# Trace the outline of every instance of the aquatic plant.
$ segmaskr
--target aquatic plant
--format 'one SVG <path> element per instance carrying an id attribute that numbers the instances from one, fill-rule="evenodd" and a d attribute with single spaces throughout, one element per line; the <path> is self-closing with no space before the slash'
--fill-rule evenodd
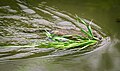
<path id="1" fill-rule="evenodd" d="M 87 37 L 80 35 L 74 35 L 76 36 L 71 35 L 65 35 L 59 36 L 53 33 L 51 33 L 46 30 L 45 29 L 45 33 L 47 37 L 48 41 L 46 42 L 42 42 L 36 45 L 35 43 L 35 45 L 31 45 L 19 46 L 6 46 L 9 47 L 32 47 L 45 48 L 49 48 L 64 49 L 68 49 L 77 48 L 81 49 L 79 50 L 84 49 L 92 45 L 94 45 L 98 43 L 98 39 L 94 37 L 93 32 L 92 34 L 92 29 L 90 25 L 91 22 L 87 24 L 84 20 L 84 19 L 81 18 L 76 15 L 76 19 L 77 23 L 75 24 L 80 24 L 80 22 L 84 25 L 86 26 L 88 31 L 85 30 L 81 27 L 78 28 L 82 31 L 79 32 L 81 32 L 87 36 Z M 72 36 L 72 39 L 68 37 L 71 37 Z"/>
<path id="2" fill-rule="evenodd" d="M 76 15 L 77 23 L 78 24 L 80 24 L 80 22 L 83 22 L 81 23 L 87 27 L 88 31 L 85 31 L 82 27 L 80 28 L 81 32 L 82 32 L 89 37 L 85 37 L 81 35 L 79 35 L 73 36 L 77 39 L 69 39 L 68 37 L 73 35 L 66 35 L 60 36 L 53 34 L 52 34 L 46 30 L 44 31 L 46 31 L 46 35 L 50 41 L 39 44 L 40 45 L 36 47 L 52 48 L 51 47 L 59 49 L 63 49 L 78 48 L 83 49 L 92 45 L 96 44 L 98 41 L 94 36 L 92 32 L 92 30 L 90 24 L 91 22 L 87 24 L 84 20 L 84 19 L 81 18 Z"/>

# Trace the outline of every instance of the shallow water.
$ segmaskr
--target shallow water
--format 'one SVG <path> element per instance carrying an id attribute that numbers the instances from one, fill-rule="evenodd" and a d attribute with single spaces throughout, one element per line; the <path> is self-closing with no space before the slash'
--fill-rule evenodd
<path id="1" fill-rule="evenodd" d="M 66 1 L 62 0 L 58 2 L 58 1 L 54 0 L 50 1 L 51 0 L 42 1 L 36 0 L 38 1 L 26 0 L 1 0 L 0 3 L 0 47 L 0 70 L 3 71 L 74 71 L 72 70 L 79 71 L 119 71 L 120 61 L 119 62 L 120 57 L 119 40 L 120 33 L 119 32 L 120 15 L 119 10 L 120 12 L 120 6 L 119 1 L 109 0 L 111 1 L 86 1 L 88 0 L 81 1 L 83 0 Z M 103 29 L 99 29 L 102 30 L 107 36 L 107 37 L 99 46 L 99 47 L 89 52 L 85 51 L 86 53 L 78 51 L 70 50 L 61 50 L 59 51 L 52 48 L 47 49 L 43 48 L 35 48 L 31 45 L 39 44 L 41 42 L 46 41 L 44 31 L 44 29 L 50 30 L 51 29 L 57 28 L 78 29 L 72 24 L 70 23 L 74 23 L 74 17 L 72 17 L 76 14 L 79 15 L 79 16 L 89 20 L 93 19 L 93 20 L 97 26 L 98 25 Z M 11 45 L 24 45 L 29 44 L 32 46 L 28 48 L 30 46 L 20 47 L 4 47 L 2 46 Z"/>

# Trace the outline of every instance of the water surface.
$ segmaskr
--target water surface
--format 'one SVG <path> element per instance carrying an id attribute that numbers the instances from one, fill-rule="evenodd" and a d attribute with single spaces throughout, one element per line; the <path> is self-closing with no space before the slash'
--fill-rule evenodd
<path id="1" fill-rule="evenodd" d="M 43 1 L 37 0 L 38 1 L 28 0 L 1 0 L 0 3 L 0 46 L 1 44 L 0 53 L 0 67 L 1 71 L 62 71 L 74 71 L 72 70 L 79 71 L 119 71 L 120 61 L 119 62 L 120 54 L 119 43 L 120 43 L 119 39 L 120 33 L 119 34 L 120 12 L 119 14 L 120 8 L 120 2 L 116 0 L 111 0 L 107 1 L 101 0 L 102 1 L 94 0 L 96 1 L 82 0 L 67 1 L 61 0 L 58 1 L 54 0 L 47 0 Z M 82 54 L 79 52 L 75 53 L 70 51 L 58 51 L 51 48 L 48 49 L 42 48 L 41 49 L 32 47 L 30 48 L 23 48 L 19 47 L 13 48 L 15 47 L 8 48 L 4 48 L 1 46 L 8 45 L 24 45 L 29 44 L 33 45 L 41 42 L 46 41 L 44 31 L 44 29 L 50 30 L 51 29 L 58 28 L 77 29 L 74 25 L 70 24 L 74 21 L 72 17 L 76 14 L 79 16 L 89 20 L 93 19 L 94 23 L 100 26 L 104 32 L 108 37 L 103 43 L 100 47 L 92 51 Z"/>

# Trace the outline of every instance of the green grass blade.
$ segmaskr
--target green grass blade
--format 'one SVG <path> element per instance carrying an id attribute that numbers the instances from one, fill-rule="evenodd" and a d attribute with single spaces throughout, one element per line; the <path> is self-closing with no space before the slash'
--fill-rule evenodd
<path id="1" fill-rule="evenodd" d="M 83 19 L 79 18 L 79 19 L 87 28 L 91 38 L 92 36 L 93 38 L 91 26 L 84 21 Z"/>
<path id="2" fill-rule="evenodd" d="M 92 36 L 82 28 L 80 27 L 78 28 L 85 34 L 90 37 Z M 80 23 L 78 19 L 77 21 L 78 25 Z"/>
<path id="3" fill-rule="evenodd" d="M 92 44 L 94 44 L 98 41 L 94 40 L 80 40 L 82 41 L 77 41 L 71 42 L 67 41 L 69 42 L 57 42 L 57 41 L 45 43 L 43 44 L 41 44 L 37 47 L 40 47 L 51 48 L 51 47 L 59 49 L 65 49 L 76 48 L 77 47 L 82 49 L 86 47 L 88 47 Z"/>
<path id="4" fill-rule="evenodd" d="M 81 20 L 82 24 L 84 24 L 86 27 L 87 25 L 87 23 L 81 18 L 76 15 L 77 22 L 78 20 L 80 22 Z"/>
<path id="5" fill-rule="evenodd" d="M 80 22 L 81 20 L 82 24 L 84 24 L 87 27 L 88 30 L 88 32 L 86 32 L 82 30 L 85 34 L 87 34 L 89 37 L 93 38 L 94 37 L 92 32 L 92 30 L 90 25 L 92 21 L 88 24 L 84 20 L 76 15 L 77 21 Z M 88 33 L 89 32 L 89 33 Z"/>
<path id="6" fill-rule="evenodd" d="M 46 33 L 45 33 L 47 37 L 52 38 L 52 34 L 50 33 L 46 30 L 45 29 Z"/>
<path id="7" fill-rule="evenodd" d="M 95 41 L 91 40 L 94 42 L 87 44 L 89 45 L 86 45 L 81 48 L 78 49 L 81 50 L 82 50 L 88 47 L 97 43 L 97 41 Z"/>
<path id="8" fill-rule="evenodd" d="M 92 22 L 92 20 L 91 20 L 87 27 L 90 34 L 91 34 L 92 38 L 94 37 L 92 31 L 92 29 L 90 25 Z"/>

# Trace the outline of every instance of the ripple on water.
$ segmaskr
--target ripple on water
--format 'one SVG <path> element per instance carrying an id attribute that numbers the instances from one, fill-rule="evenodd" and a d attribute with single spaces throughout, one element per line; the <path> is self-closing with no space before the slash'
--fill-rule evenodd
<path id="1" fill-rule="evenodd" d="M 51 7 L 42 5 L 43 4 L 38 4 L 40 5 L 36 7 L 31 5 L 27 5 L 27 4 L 22 2 L 22 1 L 17 0 L 17 3 L 16 3 L 20 9 L 18 10 L 12 9 L 12 7 L 10 6 L 1 6 L 0 9 L 1 13 L 0 14 L 0 45 L 21 45 L 30 44 L 30 45 L 39 43 L 42 41 L 46 41 L 44 30 L 47 29 L 47 30 L 60 29 L 73 29 L 80 30 L 76 27 L 80 26 L 82 26 L 85 27 L 81 24 L 77 25 L 75 25 L 76 20 L 72 17 L 67 14 L 62 13 Z M 1 46 L 0 49 L 0 60 L 4 60 L 19 59 L 30 58 L 34 57 L 38 57 L 47 56 L 45 57 L 54 56 L 62 56 L 67 55 L 82 54 L 95 50 L 101 47 L 103 47 L 108 44 L 110 39 L 106 38 L 104 38 L 102 42 L 97 46 L 95 46 L 95 48 L 89 49 L 91 50 L 80 51 L 79 48 L 72 49 L 68 50 L 57 50 L 53 48 L 36 48 L 33 46 L 25 46 L 23 47 L 19 46 L 9 47 L 5 47 Z M 96 25 L 92 22 L 93 29 L 94 28 L 98 30 L 101 31 L 101 29 L 100 27 Z M 9 11 L 9 15 L 7 12 L 7 15 L 5 10 Z M 86 22 L 91 22 L 87 20 L 86 20 Z M 8 34 L 10 35 L 5 35 Z"/>

